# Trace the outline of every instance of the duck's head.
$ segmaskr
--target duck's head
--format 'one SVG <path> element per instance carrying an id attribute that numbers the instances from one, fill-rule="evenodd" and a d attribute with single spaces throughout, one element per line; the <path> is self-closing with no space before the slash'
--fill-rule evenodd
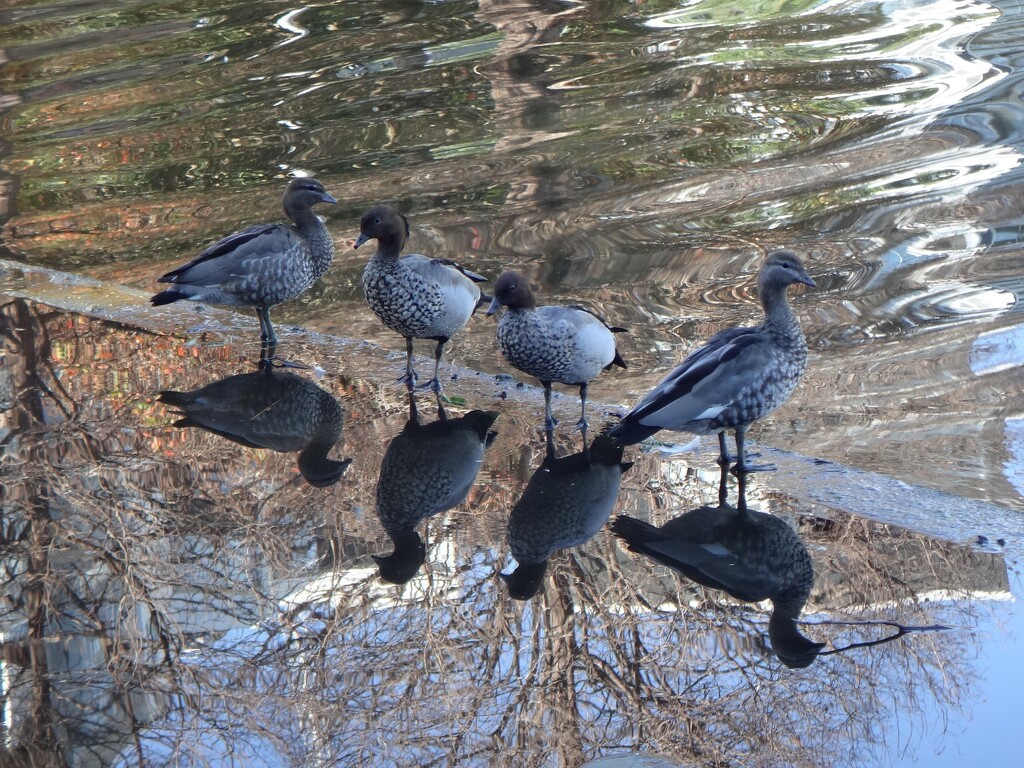
<path id="1" fill-rule="evenodd" d="M 809 275 L 798 256 L 791 250 L 780 250 L 770 253 L 761 268 L 759 275 L 759 285 L 761 289 L 768 288 L 783 289 L 795 283 L 800 283 L 814 288 L 816 283 Z"/>
<path id="2" fill-rule="evenodd" d="M 410 233 L 409 225 L 405 216 L 389 205 L 383 204 L 378 204 L 364 213 L 360 221 L 360 233 L 353 246 L 357 248 L 371 239 L 377 239 L 380 244 L 393 244 L 397 243 L 399 250 L 408 238 Z"/>
<path id="3" fill-rule="evenodd" d="M 336 204 L 337 200 L 327 192 L 322 184 L 312 177 L 298 177 L 291 180 L 286 189 L 283 200 L 285 212 L 310 208 L 317 203 L 325 203 Z"/>
<path id="4" fill-rule="evenodd" d="M 502 274 L 495 283 L 494 296 L 487 311 L 487 315 L 492 315 L 499 311 L 503 305 L 511 309 L 531 309 L 536 307 L 536 302 L 527 280 L 521 275 L 515 272 L 507 271 Z"/>

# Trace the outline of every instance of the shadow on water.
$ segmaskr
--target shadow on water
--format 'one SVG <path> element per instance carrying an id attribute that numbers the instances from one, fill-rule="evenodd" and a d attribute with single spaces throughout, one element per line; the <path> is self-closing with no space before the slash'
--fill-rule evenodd
<path id="1" fill-rule="evenodd" d="M 414 393 L 409 392 L 409 419 L 402 431 L 392 439 L 385 451 L 376 488 L 376 511 L 381 523 L 394 545 L 394 551 L 388 556 L 373 556 L 383 580 L 396 584 L 404 584 L 414 577 L 426 559 L 426 548 L 416 528 L 420 522 L 460 504 L 467 498 L 481 467 L 484 453 L 498 434 L 490 429 L 498 416 L 497 412 L 476 410 L 457 418 L 449 418 L 439 397 L 437 421 L 421 424 Z"/>
<path id="2" fill-rule="evenodd" d="M 814 579 L 812 561 L 805 545 L 787 522 L 775 516 L 747 509 L 746 477 L 739 476 L 736 507 L 726 502 L 727 468 L 722 468 L 718 506 L 701 506 L 657 527 L 628 516 L 619 516 L 610 529 L 625 542 L 631 551 L 647 556 L 680 572 L 698 584 L 721 590 L 740 601 L 754 603 L 770 599 L 772 608 L 768 629 L 772 650 L 787 667 L 801 668 L 810 665 L 825 645 L 802 636 L 795 624 L 810 595 Z"/>
<path id="3" fill-rule="evenodd" d="M 509 514 L 507 537 L 510 552 L 518 563 L 514 571 L 502 575 L 512 597 L 518 600 L 529 600 L 541 588 L 549 559 L 556 552 L 581 545 L 596 535 L 611 514 L 616 502 L 622 476 L 633 464 L 622 460 L 623 448 L 606 436 L 597 436 L 591 445 L 574 454 L 557 458 L 550 430 L 547 434 L 544 460 L 530 478 L 523 493 Z"/>

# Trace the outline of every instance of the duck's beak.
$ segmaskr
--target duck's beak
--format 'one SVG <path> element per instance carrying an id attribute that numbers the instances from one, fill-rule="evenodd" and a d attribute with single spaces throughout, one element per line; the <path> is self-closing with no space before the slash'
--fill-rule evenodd
<path id="1" fill-rule="evenodd" d="M 799 282 L 812 288 L 816 287 L 816 282 L 807 274 L 805 273 L 800 277 Z"/>
<path id="2" fill-rule="evenodd" d="M 360 233 L 354 244 L 354 249 L 359 247 L 370 239 L 366 234 Z"/>
<path id="3" fill-rule="evenodd" d="M 337 204 L 338 202 L 333 196 L 326 192 L 321 193 L 321 202 L 333 204 Z"/>
<path id="4" fill-rule="evenodd" d="M 500 311 L 502 305 L 501 304 L 497 297 L 496 297 L 491 300 L 490 304 L 486 313 L 487 316 L 491 316 Z"/>

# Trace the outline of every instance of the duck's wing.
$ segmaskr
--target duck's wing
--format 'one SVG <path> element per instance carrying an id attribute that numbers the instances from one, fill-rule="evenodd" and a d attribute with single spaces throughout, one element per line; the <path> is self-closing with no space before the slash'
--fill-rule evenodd
<path id="1" fill-rule="evenodd" d="M 628 367 L 618 350 L 612 334 L 626 332 L 626 329 L 610 325 L 599 315 L 586 307 L 575 305 L 554 305 L 539 308 L 539 312 L 546 313 L 553 319 L 567 323 L 575 329 L 580 338 L 580 343 L 586 344 L 588 338 L 595 347 L 607 349 L 606 353 L 611 360 L 605 367 L 605 371 L 613 366 Z"/>
<path id="2" fill-rule="evenodd" d="M 435 264 L 442 265 L 449 268 L 453 268 L 474 282 L 488 282 L 488 278 L 469 270 L 452 260 L 444 258 L 434 258 L 429 261 Z"/>
<path id="3" fill-rule="evenodd" d="M 623 423 L 661 428 L 680 429 L 691 423 L 712 420 L 731 403 L 736 393 L 759 380 L 765 367 L 771 360 L 770 346 L 758 328 L 732 328 L 719 333 L 706 344 L 691 354 L 623 418 Z"/>
<path id="4" fill-rule="evenodd" d="M 606 319 L 596 312 L 582 305 L 573 304 L 571 305 L 567 305 L 567 308 L 576 310 L 587 313 L 598 320 L 612 333 L 621 333 L 628 332 L 628 329 L 622 327 L 610 325 Z"/>
<path id="5" fill-rule="evenodd" d="M 193 260 L 159 278 L 158 282 L 197 285 L 217 285 L 232 277 L 244 274 L 247 270 L 246 263 L 255 259 L 280 258 L 301 245 L 300 238 L 291 226 L 279 223 L 255 225 L 221 239 L 206 249 Z"/>

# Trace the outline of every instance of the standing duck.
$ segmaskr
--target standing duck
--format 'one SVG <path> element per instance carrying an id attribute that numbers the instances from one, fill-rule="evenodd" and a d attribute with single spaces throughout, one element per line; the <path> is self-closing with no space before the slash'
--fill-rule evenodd
<path id="1" fill-rule="evenodd" d="M 772 465 L 753 465 L 748 463 L 744 449 L 745 432 L 752 423 L 775 410 L 788 398 L 798 383 L 806 366 L 807 346 L 800 325 L 787 300 L 787 288 L 797 282 L 814 288 L 815 284 L 794 252 L 783 250 L 770 254 L 761 268 L 758 277 L 758 291 L 765 318 L 760 326 L 730 328 L 717 333 L 703 346 L 692 353 L 609 431 L 609 435 L 625 445 L 637 443 L 662 429 L 704 434 L 718 433 L 720 449 L 719 463 L 727 467 L 732 460 L 727 451 L 725 429 L 735 429 L 737 450 L 735 473 L 775 469 Z"/>
<path id="2" fill-rule="evenodd" d="M 311 210 L 315 204 L 337 202 L 315 178 L 294 178 L 288 185 L 283 198 L 283 210 L 293 224 L 258 224 L 228 236 L 210 246 L 192 261 L 160 277 L 158 281 L 175 285 L 151 297 L 152 304 L 159 306 L 185 299 L 229 306 L 250 306 L 255 308 L 261 326 L 261 339 L 270 346 L 278 342 L 269 315 L 269 308 L 296 297 L 313 285 L 331 265 L 334 254 L 333 241 L 325 225 Z"/>
<path id="3" fill-rule="evenodd" d="M 381 204 L 373 207 L 360 218 L 360 234 L 355 243 L 356 248 L 371 239 L 378 239 L 377 250 L 363 269 L 362 281 L 366 302 L 384 325 L 405 337 L 407 354 L 406 374 L 398 380 L 412 388 L 416 386 L 417 376 L 412 366 L 413 338 L 436 340 L 433 378 L 422 387 L 431 387 L 439 395 L 441 390 L 438 371 L 445 343 L 466 324 L 480 302 L 481 294 L 476 282 L 486 282 L 486 278 L 466 270 L 451 260 L 412 254 L 400 258 L 401 251 L 409 235 L 409 226 L 406 217 L 390 206 Z"/>
<path id="4" fill-rule="evenodd" d="M 608 326 L 604 320 L 582 307 L 557 305 L 538 307 L 529 285 L 523 276 L 511 271 L 502 274 L 495 285 L 495 294 L 487 313 L 492 316 L 504 306 L 507 310 L 498 322 L 497 337 L 500 350 L 510 365 L 539 379 L 545 391 L 545 429 L 550 432 L 556 423 L 551 411 L 551 386 L 553 382 L 579 386 L 581 413 L 577 426 L 582 432 L 585 445 L 588 425 L 585 416 L 588 383 L 602 371 L 613 366 L 627 367 L 617 349 L 613 334 L 626 329 Z"/>
<path id="5" fill-rule="evenodd" d="M 817 658 L 824 645 L 804 637 L 797 628 L 797 621 L 811 592 L 814 579 L 813 565 L 808 550 L 794 530 L 783 520 L 772 515 L 747 509 L 744 480 L 741 476 L 737 507 L 727 504 L 721 492 L 718 507 L 702 506 L 673 519 L 658 527 L 632 517 L 621 515 L 610 525 L 612 532 L 627 543 L 628 549 L 675 569 L 698 584 L 723 591 L 743 602 L 771 600 L 773 608 L 767 627 L 773 651 L 787 667 L 806 668 Z M 727 468 L 722 466 L 722 484 L 724 488 Z"/>

